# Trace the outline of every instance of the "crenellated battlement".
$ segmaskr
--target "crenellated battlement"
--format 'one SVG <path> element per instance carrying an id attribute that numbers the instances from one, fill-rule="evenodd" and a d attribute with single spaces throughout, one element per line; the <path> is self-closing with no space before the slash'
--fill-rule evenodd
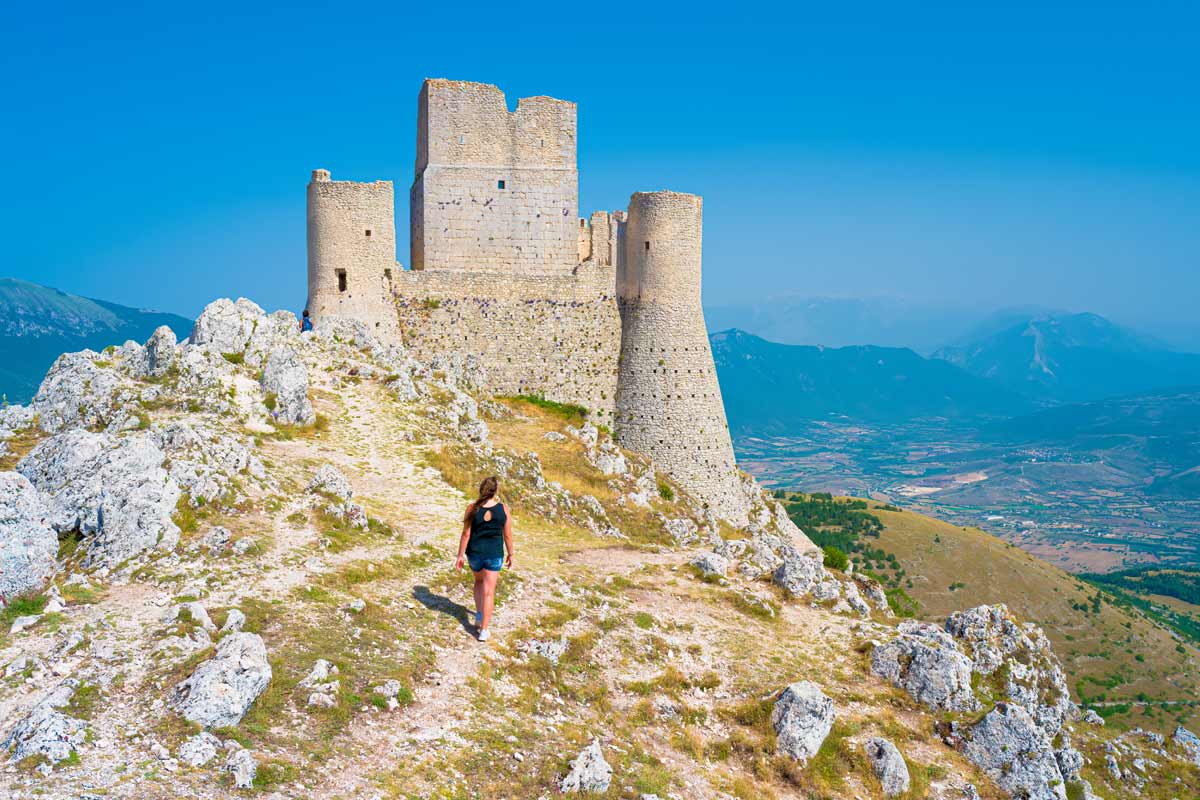
<path id="1" fill-rule="evenodd" d="M 490 391 L 500 394 L 535 394 L 586 406 L 597 421 L 611 426 L 621 445 L 643 452 L 726 519 L 741 524 L 747 516 L 701 308 L 702 201 L 699 196 L 668 191 L 635 193 L 627 211 L 601 211 L 579 218 L 575 103 L 545 97 L 521 98 L 510 112 L 503 91 L 489 84 L 429 78 L 419 91 L 417 153 L 410 202 L 411 265 L 407 270 L 396 264 L 393 183 L 334 181 L 328 170 L 314 170 L 308 189 L 309 309 L 316 318 L 339 315 L 365 320 L 383 337 L 401 343 L 423 360 L 452 350 L 474 353 L 487 368 Z"/>

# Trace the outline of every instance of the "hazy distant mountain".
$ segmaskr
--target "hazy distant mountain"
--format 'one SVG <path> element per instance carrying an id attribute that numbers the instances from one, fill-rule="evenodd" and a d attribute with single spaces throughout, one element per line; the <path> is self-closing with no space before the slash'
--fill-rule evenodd
<path id="1" fill-rule="evenodd" d="M 143 343 L 158 326 L 167 324 L 181 337 L 189 334 L 193 322 L 179 315 L 131 308 L 113 303 L 70 295 L 59 290 L 11 278 L 0 278 L 0 350 L 5 356 L 0 362 L 0 391 L 11 402 L 25 402 L 32 397 L 47 369 L 61 353 L 88 348 L 99 350 L 109 345 L 118 345 L 130 339 Z"/>
<path id="2" fill-rule="evenodd" d="M 736 329 L 713 334 L 710 338 L 728 418 L 735 433 L 783 433 L 816 420 L 836 418 L 879 423 L 931 417 L 970 418 L 1017 413 L 1028 409 L 1029 403 L 944 361 L 926 359 L 907 349 L 869 346 L 834 348 L 777 344 Z"/>
<path id="3" fill-rule="evenodd" d="M 759 303 L 706 305 L 703 313 L 710 332 L 735 328 L 777 343 L 838 347 L 858 345 L 874 345 L 884 347 L 907 347 L 921 353 L 928 353 L 959 337 L 979 320 L 979 310 L 929 304 L 894 298 L 834 298 L 781 296 L 768 298 Z"/>
<path id="4" fill-rule="evenodd" d="M 1080 402 L 1174 386 L 1200 383 L 1200 356 L 1175 352 L 1155 340 L 1115 324 L 1093 313 L 1048 315 L 993 321 L 992 329 L 982 329 L 974 340 L 939 350 L 934 355 L 1029 398 L 1049 402 Z"/>
<path id="5" fill-rule="evenodd" d="M 1118 466 L 1134 458 L 1147 464 L 1140 472 L 1145 475 L 1146 491 L 1153 495 L 1190 499 L 1200 496 L 1200 386 L 1106 399 L 1096 402 L 1063 405 L 987 425 L 983 436 L 991 441 L 1022 442 L 1044 447 L 1064 448 L 1077 453 L 1092 453 L 1095 460 Z"/>

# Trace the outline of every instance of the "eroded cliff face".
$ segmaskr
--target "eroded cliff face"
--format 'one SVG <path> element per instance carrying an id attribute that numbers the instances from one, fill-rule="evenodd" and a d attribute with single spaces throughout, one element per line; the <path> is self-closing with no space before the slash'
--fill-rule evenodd
<path id="1" fill-rule="evenodd" d="M 831 569 L 778 505 L 745 475 L 733 481 L 748 511 L 743 527 L 718 520 L 702 501 L 570 407 L 490 397 L 477 362 L 451 352 L 422 361 L 359 324 L 328 320 L 304 335 L 289 313 L 267 314 L 248 300 L 210 304 L 186 343 L 158 332 L 147 344 L 62 356 L 29 406 L 0 410 L 0 575 L 7 604 L 0 649 L 0 733 L 12 768 L 0 777 L 1 794 L 14 797 L 223 797 L 255 792 L 278 797 L 545 797 L 561 791 L 612 797 L 967 797 L 1194 796 L 1199 786 L 1195 737 L 1116 732 L 1079 717 L 1045 637 L 998 605 L 969 609 L 940 625 L 894 619 L 878 583 Z M 481 477 L 494 473 L 516 522 L 515 566 L 502 574 L 491 642 L 475 641 L 469 577 L 452 569 L 464 503 Z"/>

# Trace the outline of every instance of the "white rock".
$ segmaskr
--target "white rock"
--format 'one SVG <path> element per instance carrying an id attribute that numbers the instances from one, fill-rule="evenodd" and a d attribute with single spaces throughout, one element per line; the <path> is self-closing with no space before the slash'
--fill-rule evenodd
<path id="1" fill-rule="evenodd" d="M 243 612 L 236 608 L 233 608 L 228 611 L 225 623 L 221 628 L 221 632 L 241 631 L 243 626 L 246 622 L 246 618 Z"/>
<path id="2" fill-rule="evenodd" d="M 266 688 L 273 674 L 262 638 L 255 634 L 239 632 L 229 634 L 219 642 L 215 656 L 199 665 L 192 675 L 177 685 L 172 692 L 168 701 L 170 706 L 190 721 L 206 727 L 225 727 L 237 724 L 253 702 Z"/>
<path id="3" fill-rule="evenodd" d="M 67 705 L 79 685 L 76 679 L 66 679 L 45 696 L 17 723 L 0 744 L 0 749 L 11 751 L 13 761 L 19 761 L 30 756 L 43 755 L 53 764 L 67 758 L 86 741 L 87 727 L 85 722 L 65 715 L 59 710 Z"/>
<path id="4" fill-rule="evenodd" d="M 963 754 L 997 782 L 1000 787 L 1015 797 L 1022 797 L 1031 800 L 1066 800 L 1065 784 L 1050 744 L 1043 732 L 1024 708 L 1014 704 L 1000 703 L 981 720 L 971 727 L 962 745 Z"/>
<path id="5" fill-rule="evenodd" d="M 85 567 L 114 567 L 155 547 L 172 549 L 180 532 L 171 517 L 180 496 L 180 489 L 163 468 L 164 453 L 147 434 L 133 435 L 121 439 L 81 429 L 71 429 L 39 443 L 18 465 L 18 470 L 46 497 L 50 525 L 60 533 L 78 530 L 84 534 Z"/>
<path id="6" fill-rule="evenodd" d="M 173 330 L 167 326 L 159 326 L 147 341 L 144 348 L 142 361 L 138 373 L 152 377 L 160 377 L 168 372 L 173 364 L 176 356 L 177 339 Z"/>
<path id="7" fill-rule="evenodd" d="M 1200 738 L 1190 731 L 1182 726 L 1177 726 L 1172 735 L 1172 740 L 1186 752 L 1193 764 L 1200 768 Z"/>
<path id="8" fill-rule="evenodd" d="M 978 704 L 971 687 L 971 661 L 956 648 L 953 637 L 933 624 L 908 620 L 898 625 L 899 636 L 888 643 L 874 647 L 871 657 L 871 669 L 874 674 L 907 691 L 913 698 L 935 710 L 968 711 L 978 709 Z"/>
<path id="9" fill-rule="evenodd" d="M 189 766 L 196 768 L 204 766 L 216 757 L 221 747 L 221 739 L 205 731 L 196 734 L 184 741 L 179 748 L 178 755 L 179 759 Z"/>
<path id="10" fill-rule="evenodd" d="M 42 617 L 39 613 L 34 615 L 28 615 L 17 617 L 13 622 L 10 628 L 10 635 L 14 635 L 23 631 L 35 625 Z"/>
<path id="11" fill-rule="evenodd" d="M 836 717 L 836 713 L 832 700 L 825 695 L 817 685 L 807 681 L 800 681 L 787 687 L 776 702 L 772 712 L 771 721 L 777 736 L 777 750 L 803 763 L 816 754 L 832 727 Z"/>
<path id="12" fill-rule="evenodd" d="M 578 756 L 571 763 L 570 770 L 560 783 L 560 790 L 564 793 L 593 793 L 600 794 L 608 791 L 612 776 L 612 768 L 605 760 L 599 740 L 595 739 L 590 745 L 580 752 Z"/>
<path id="13" fill-rule="evenodd" d="M 701 554 L 692 560 L 691 564 L 697 568 L 704 577 L 714 577 L 716 578 L 725 577 L 729 568 L 729 560 L 723 556 L 713 552 L 710 552 Z"/>
<path id="14" fill-rule="evenodd" d="M 236 749 L 229 756 L 224 766 L 223 770 L 233 776 L 235 787 L 241 789 L 249 789 L 253 787 L 253 783 L 257 770 L 257 763 L 252 751 L 245 749 Z"/>
<path id="15" fill-rule="evenodd" d="M 253 302 L 241 297 L 234 303 L 225 297 L 209 303 L 195 323 L 189 339 L 190 343 L 196 345 L 205 345 L 213 351 L 220 354 L 243 353 L 257 324 L 266 317 L 265 312 Z"/>
<path id="16" fill-rule="evenodd" d="M 828 576 L 820 560 L 816 558 L 797 554 L 785 559 L 774 572 L 773 579 L 787 594 L 793 597 L 798 597 L 808 594 L 820 583 L 825 580 Z"/>
<path id="17" fill-rule="evenodd" d="M 16 472 L 2 472 L 0 476 L 0 597 L 9 598 L 39 591 L 55 571 L 58 546 L 58 535 L 49 525 L 49 511 L 40 494 L 25 476 Z"/>
<path id="18" fill-rule="evenodd" d="M 344 501 L 352 497 L 353 491 L 349 481 L 344 474 L 329 464 L 324 464 L 318 470 L 307 486 L 307 491 L 311 493 L 319 492 L 330 495 Z"/>
<path id="19" fill-rule="evenodd" d="M 63 354 L 54 363 L 43 380 L 31 404 L 43 431 L 53 433 L 72 425 L 106 425 L 114 420 L 116 412 L 113 402 L 113 395 L 121 383 L 121 377 L 113 368 L 97 366 L 98 354 L 89 350 Z"/>
<path id="20" fill-rule="evenodd" d="M 864 750 L 876 777 L 880 780 L 885 797 L 892 798 L 906 793 L 910 787 L 910 775 L 905 761 L 898 749 L 889 741 L 880 737 L 873 737 L 866 742 Z"/>
<path id="21" fill-rule="evenodd" d="M 315 420 L 315 412 L 308 396 L 309 381 L 307 367 L 294 348 L 280 345 L 272 349 L 267 358 L 261 382 L 263 391 L 274 396 L 275 400 L 271 415 L 277 422 L 292 425 L 309 425 Z"/>

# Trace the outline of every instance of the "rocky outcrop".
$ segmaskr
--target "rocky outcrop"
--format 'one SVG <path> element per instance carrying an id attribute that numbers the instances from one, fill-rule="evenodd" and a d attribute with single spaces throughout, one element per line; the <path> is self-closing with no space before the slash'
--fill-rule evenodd
<path id="1" fill-rule="evenodd" d="M 897 748 L 889 740 L 879 737 L 873 737 L 865 743 L 864 751 L 875 775 L 880 781 L 884 796 L 890 798 L 899 796 L 909 791 L 910 785 L 910 777 L 906 762 Z"/>
<path id="2" fill-rule="evenodd" d="M 159 326 L 147 341 L 142 352 L 142 359 L 136 370 L 137 374 L 154 378 L 165 376 L 175 362 L 177 343 L 176 335 L 172 329 L 166 326 Z"/>
<path id="3" fill-rule="evenodd" d="M 960 748 L 968 758 L 996 781 L 998 785 L 1012 796 L 1037 800 L 1066 800 L 1065 784 L 1052 748 L 1043 731 L 1023 707 L 1001 702 L 979 722 L 969 728 L 961 741 Z"/>
<path id="4" fill-rule="evenodd" d="M 1178 726 L 1172 734 L 1172 741 L 1177 745 L 1182 748 L 1194 765 L 1200 768 L 1200 738 L 1190 731 L 1182 726 Z"/>
<path id="5" fill-rule="evenodd" d="M 121 377 L 112 367 L 98 365 L 99 355 L 89 349 L 80 352 L 63 354 L 54 363 L 43 380 L 31 404 L 43 431 L 54 433 L 73 425 L 102 427 L 111 422 L 115 414 L 113 395 L 121 382 Z"/>
<path id="6" fill-rule="evenodd" d="M 223 297 L 209 304 L 197 319 L 189 338 L 190 344 L 206 346 L 218 354 L 231 354 L 244 352 L 259 322 L 267 316 L 260 306 L 242 297 L 235 302 Z"/>
<path id="7" fill-rule="evenodd" d="M 0 598 L 6 602 L 14 597 L 41 590 L 55 570 L 58 547 L 58 536 L 48 523 L 48 510 L 41 496 L 27 478 L 16 472 L 0 472 Z"/>
<path id="8" fill-rule="evenodd" d="M 1077 711 L 1071 701 L 1065 676 L 1048 640 L 1040 628 L 1031 624 L 1021 625 L 1009 612 L 1006 606 L 981 606 L 953 614 L 947 619 L 946 630 L 955 637 L 971 659 L 973 671 L 994 685 L 990 688 L 1008 702 L 1022 705 L 1048 737 L 1054 737 L 1059 732 L 1065 719 Z"/>
<path id="9" fill-rule="evenodd" d="M 315 420 L 315 412 L 308 395 L 309 381 L 307 367 L 294 348 L 287 346 L 276 346 L 269 352 L 263 371 L 261 386 L 268 397 L 271 416 L 277 422 L 290 425 L 309 425 Z"/>
<path id="10" fill-rule="evenodd" d="M 773 573 L 773 580 L 784 592 L 792 597 L 800 597 L 811 593 L 814 588 L 828 577 L 820 559 L 803 555 L 795 554 L 786 558 Z"/>
<path id="11" fill-rule="evenodd" d="M 800 681 L 787 687 L 776 701 L 771 716 L 772 725 L 776 733 L 777 750 L 804 764 L 815 755 L 831 730 L 836 717 L 836 712 L 832 700 L 825 695 L 817 685 L 807 681 Z"/>
<path id="12" fill-rule="evenodd" d="M 323 464 L 318 470 L 307 486 L 307 491 L 311 493 L 321 493 L 340 500 L 348 500 L 353 496 L 353 491 L 349 481 L 344 474 L 329 464 Z"/>
<path id="13" fill-rule="evenodd" d="M 180 488 L 163 468 L 164 454 L 149 435 L 139 434 L 121 438 L 74 428 L 39 443 L 18 465 L 18 469 L 46 499 L 50 525 L 59 533 L 78 531 L 84 535 L 85 567 L 114 567 L 157 546 L 170 550 L 177 543 L 179 530 L 170 517 L 180 497 Z"/>
<path id="14" fill-rule="evenodd" d="M 257 762 L 251 750 L 238 747 L 232 751 L 223 767 L 223 771 L 231 775 L 235 788 L 242 789 L 249 789 L 253 788 L 255 778 L 257 774 Z"/>
<path id="15" fill-rule="evenodd" d="M 60 710 L 68 705 L 80 684 L 76 679 L 68 678 L 39 701 L 14 727 L 0 744 L 0 748 L 10 752 L 12 760 L 18 761 L 31 756 L 41 755 L 53 764 L 67 758 L 86 741 L 87 723 L 66 715 Z"/>
<path id="16" fill-rule="evenodd" d="M 874 647 L 871 656 L 871 670 L 875 674 L 906 690 L 913 698 L 934 710 L 967 711 L 978 709 L 979 704 L 971 689 L 971 662 L 956 646 L 952 637 L 942 629 L 930 623 L 914 621 L 904 621 L 898 627 L 899 636 L 887 643 Z"/>
<path id="17" fill-rule="evenodd" d="M 262 639 L 256 634 L 239 632 L 227 635 L 219 643 L 214 657 L 200 664 L 192 675 L 176 686 L 169 697 L 169 705 L 189 721 L 210 728 L 217 728 L 237 725 L 255 699 L 265 690 L 272 676 L 272 671 Z"/>
<path id="18" fill-rule="evenodd" d="M 221 740 L 205 730 L 190 737 L 179 747 L 178 754 L 179 759 L 186 765 L 196 768 L 204 766 L 216 757 L 221 747 Z"/>
<path id="19" fill-rule="evenodd" d="M 596 739 L 571 762 L 570 770 L 560 783 L 560 790 L 564 793 L 586 793 L 601 794 L 608 791 L 612 776 L 612 769 L 605 759 L 600 742 Z"/>

